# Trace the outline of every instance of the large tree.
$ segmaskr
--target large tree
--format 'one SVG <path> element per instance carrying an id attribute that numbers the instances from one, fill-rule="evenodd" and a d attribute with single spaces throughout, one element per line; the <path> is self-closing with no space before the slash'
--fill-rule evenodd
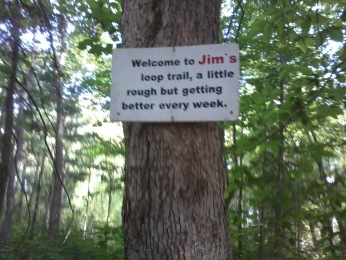
<path id="1" fill-rule="evenodd" d="M 126 152 L 125 175 L 125 192 L 123 212 L 126 259 L 231 259 L 223 194 L 225 188 L 223 165 L 223 133 L 217 123 L 203 123 L 125 123 L 124 128 Z M 217 43 L 221 0 L 186 1 L 162 0 L 124 0 L 122 24 L 124 48 L 194 45 Z"/>

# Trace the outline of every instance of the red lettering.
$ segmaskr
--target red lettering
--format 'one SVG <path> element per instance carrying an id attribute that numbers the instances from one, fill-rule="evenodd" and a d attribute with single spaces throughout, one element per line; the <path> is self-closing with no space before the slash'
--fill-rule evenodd
<path id="1" fill-rule="evenodd" d="M 233 55 L 229 57 L 229 62 L 232 63 L 236 63 L 237 61 L 237 57 L 234 55 Z"/>

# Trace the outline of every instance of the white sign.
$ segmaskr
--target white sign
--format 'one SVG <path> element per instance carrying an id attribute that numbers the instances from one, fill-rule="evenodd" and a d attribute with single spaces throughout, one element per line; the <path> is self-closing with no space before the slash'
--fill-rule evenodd
<path id="1" fill-rule="evenodd" d="M 113 51 L 112 68 L 111 111 L 110 117 L 112 121 L 131 121 L 154 122 L 182 121 L 186 122 L 193 121 L 228 121 L 237 120 L 239 113 L 239 50 L 237 44 L 216 44 L 207 45 L 176 47 L 125 49 L 117 49 Z"/>

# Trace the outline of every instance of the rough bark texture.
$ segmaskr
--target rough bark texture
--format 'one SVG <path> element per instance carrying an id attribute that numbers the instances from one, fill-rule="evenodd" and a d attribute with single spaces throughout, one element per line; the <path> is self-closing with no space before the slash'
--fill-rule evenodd
<path id="1" fill-rule="evenodd" d="M 126 259 L 231 259 L 223 194 L 224 189 L 223 158 L 223 134 L 216 123 L 125 123 L 124 127 L 126 151 L 125 184 L 125 193 L 123 213 Z M 220 0 L 201 1 L 149 0 L 123 0 L 123 40 L 126 48 L 137 47 L 170 46 L 191 45 L 216 43 L 218 39 Z"/>

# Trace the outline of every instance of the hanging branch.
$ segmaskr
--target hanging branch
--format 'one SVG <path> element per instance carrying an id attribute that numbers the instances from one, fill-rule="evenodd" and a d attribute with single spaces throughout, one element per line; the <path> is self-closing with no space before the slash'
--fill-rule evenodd
<path id="1" fill-rule="evenodd" d="M 241 13 L 240 20 L 238 25 L 237 32 L 235 39 L 235 42 L 238 43 L 240 33 L 242 25 L 243 20 L 245 13 L 244 9 L 243 8 L 241 0 L 238 0 L 238 4 L 237 7 L 239 7 L 241 11 Z"/>
<path id="2" fill-rule="evenodd" d="M 232 18 L 231 16 L 230 21 L 227 27 L 227 30 L 226 35 L 228 35 L 231 33 L 233 22 L 234 19 L 235 21 L 235 16 L 238 14 L 239 8 L 241 12 L 240 19 L 238 25 L 236 34 L 235 38 L 235 42 L 238 43 L 243 20 L 245 13 L 244 8 L 243 10 L 242 2 L 241 0 L 237 0 L 237 5 L 232 13 Z M 226 42 L 226 39 L 225 40 Z"/>

